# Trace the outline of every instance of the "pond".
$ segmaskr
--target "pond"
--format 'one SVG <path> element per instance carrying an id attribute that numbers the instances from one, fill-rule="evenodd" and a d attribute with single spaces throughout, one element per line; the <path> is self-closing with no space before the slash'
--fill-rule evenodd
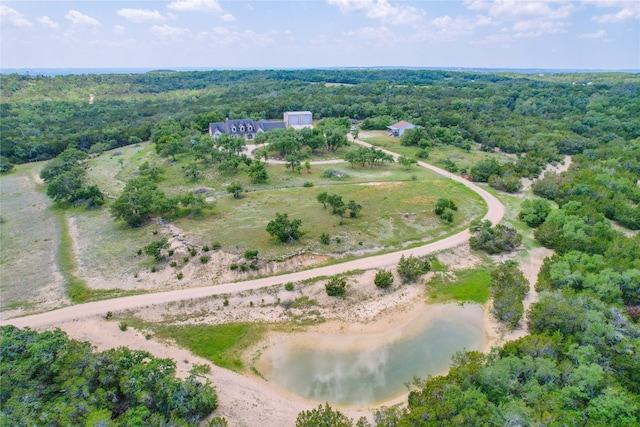
<path id="1" fill-rule="evenodd" d="M 482 306 L 472 304 L 460 305 L 447 304 L 427 307 L 423 313 L 408 324 L 399 326 L 381 334 L 345 335 L 292 334 L 266 350 L 255 366 L 268 381 L 306 399 L 338 405 L 362 407 L 391 400 L 407 392 L 406 384 L 416 376 L 423 378 L 446 372 L 455 353 L 461 350 L 484 350 L 486 340 Z"/>

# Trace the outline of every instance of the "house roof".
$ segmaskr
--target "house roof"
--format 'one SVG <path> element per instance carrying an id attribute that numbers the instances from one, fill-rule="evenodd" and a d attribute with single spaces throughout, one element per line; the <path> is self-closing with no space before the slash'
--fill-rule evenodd
<path id="1" fill-rule="evenodd" d="M 288 111 L 285 113 L 290 115 L 293 114 L 297 115 L 302 114 L 312 114 L 311 111 Z"/>
<path id="2" fill-rule="evenodd" d="M 209 129 L 211 134 L 214 134 L 216 130 L 222 133 L 231 135 L 236 134 L 244 134 L 250 132 L 255 132 L 259 130 L 268 131 L 279 128 L 285 129 L 284 121 L 273 121 L 263 120 L 255 121 L 252 119 L 227 119 L 223 122 L 214 122 L 209 124 Z M 241 127 L 243 127 L 244 131 L 241 131 Z M 235 126 L 235 131 L 232 130 Z M 251 127 L 252 131 L 249 130 Z"/>
<path id="3" fill-rule="evenodd" d="M 412 127 L 416 127 L 413 124 L 405 121 L 400 121 L 396 123 L 387 127 L 387 128 L 396 129 L 400 130 L 401 129 L 411 126 Z"/>

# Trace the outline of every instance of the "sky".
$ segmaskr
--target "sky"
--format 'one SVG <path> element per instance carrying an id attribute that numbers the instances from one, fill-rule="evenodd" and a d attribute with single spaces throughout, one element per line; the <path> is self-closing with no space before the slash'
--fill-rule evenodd
<path id="1" fill-rule="evenodd" d="M 0 69 L 25 68 L 121 68 L 177 69 L 361 67 L 394 66 L 411 67 L 618 70 L 640 70 L 640 0 L 443 0 L 435 1 L 348 0 L 228 1 L 217 0 L 129 1 L 3 0 L 0 6 Z"/>

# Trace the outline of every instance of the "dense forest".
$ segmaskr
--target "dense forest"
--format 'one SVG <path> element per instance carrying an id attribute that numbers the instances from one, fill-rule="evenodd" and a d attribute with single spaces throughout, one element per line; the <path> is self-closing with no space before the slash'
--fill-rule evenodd
<path id="1" fill-rule="evenodd" d="M 3 95 L 0 103 L 2 119 L 0 153 L 4 162 L 17 163 L 48 159 L 56 156 L 71 144 L 87 152 L 95 143 L 111 148 L 150 139 L 153 123 L 169 117 L 201 132 L 206 131 L 209 122 L 230 118 L 281 119 L 284 111 L 311 110 L 315 118 L 346 117 L 362 121 L 362 129 L 380 129 L 402 118 L 426 127 L 431 138 L 446 143 L 461 144 L 473 142 L 512 153 L 527 153 L 533 157 L 551 158 L 554 152 L 575 154 L 599 144 L 633 140 L 640 135 L 638 92 L 640 88 L 640 76 L 629 74 L 521 75 L 418 70 L 383 70 L 329 70 L 172 72 L 119 75 L 74 75 L 49 77 L 12 74 L 1 76 Z"/>
<path id="2" fill-rule="evenodd" d="M 78 191 L 60 197 L 89 199 L 94 206 L 104 203 L 99 189 L 84 185 L 82 169 L 77 166 L 86 154 L 148 140 L 167 158 L 191 141 L 195 161 L 236 169 L 245 159 L 222 155 L 204 135 L 209 122 L 230 118 L 281 119 L 284 111 L 311 110 L 316 118 L 334 125 L 345 118 L 357 120 L 361 130 L 381 129 L 401 119 L 425 127 L 406 136 L 401 144 L 415 147 L 417 153 L 440 143 L 512 154 L 513 161 L 504 165 L 491 158 L 477 162 L 467 173 L 473 179 L 503 191 L 519 191 L 521 177 L 535 178 L 547 164 L 572 155 L 571 168 L 560 174 L 548 174 L 531 187 L 538 199 L 525 200 L 518 217 L 532 229 L 536 240 L 556 253 L 545 260 L 536 285 L 540 297 L 526 315 L 530 335 L 487 353 L 458 353 L 448 375 L 415 381 L 406 409 L 384 408 L 375 413 L 376 426 L 532 425 L 631 426 L 640 423 L 640 236 L 640 227 L 640 75 L 607 73 L 532 75 L 384 69 L 378 70 L 332 70 L 169 72 L 123 75 L 30 76 L 2 75 L 1 166 L 8 171 L 15 164 L 58 157 L 43 168 L 47 182 L 76 180 Z M 32 331 L 3 330 L 3 386 L 8 380 L 23 387 L 51 383 L 56 373 L 38 379 L 33 364 L 6 375 L 4 362 L 26 364 L 22 357 L 40 339 Z M 154 185 L 153 166 L 148 164 L 127 190 L 145 188 L 161 214 L 163 209 L 188 211 L 208 208 L 194 196 L 165 199 Z M 297 426 L 355 425 L 351 420 L 326 405 L 299 415 Z M 317 140 L 330 141 L 332 130 L 320 130 L 300 137 L 276 133 L 269 142 L 287 156 L 295 140 L 312 152 Z M 351 164 L 377 161 L 373 150 L 349 153 Z M 117 366 L 122 357 L 114 352 L 95 356 Z M 242 151 L 224 139 L 219 143 L 227 154 Z M 254 165 L 255 180 L 264 176 L 259 163 L 247 160 L 246 166 Z M 55 333 L 44 336 L 48 347 L 63 340 Z M 9 396 L 3 395 L 3 411 L 15 410 Z M 101 406 L 86 409 L 84 416 L 101 414 Z M 138 226 L 144 218 L 126 217 L 121 219 Z M 136 409 L 110 408 L 125 417 Z M 78 350 L 89 358 L 89 347 L 74 343 Z M 39 411 L 24 405 L 25 418 Z M 64 361 L 80 372 L 77 360 Z M 87 384 L 101 383 L 97 373 Z M 93 372 L 98 372 L 97 363 L 87 361 Z M 47 393 L 48 388 L 37 387 L 33 393 Z M 118 199 L 110 207 L 118 215 Z M 171 382 L 176 390 L 186 386 Z M 362 418 L 356 425 L 368 425 Z M 127 394 L 115 388 L 113 393 Z"/>
<path id="3" fill-rule="evenodd" d="M 83 425 L 92 426 L 195 426 L 217 407 L 217 394 L 212 384 L 198 377 L 208 372 L 209 366 L 195 365 L 188 379 L 180 380 L 175 377 L 175 362 L 168 359 L 158 359 L 146 352 L 122 348 L 96 353 L 90 343 L 70 339 L 59 329 L 39 333 L 32 330 L 5 326 L 0 329 L 0 426 L 31 426 L 38 425 L 61 426 Z"/>

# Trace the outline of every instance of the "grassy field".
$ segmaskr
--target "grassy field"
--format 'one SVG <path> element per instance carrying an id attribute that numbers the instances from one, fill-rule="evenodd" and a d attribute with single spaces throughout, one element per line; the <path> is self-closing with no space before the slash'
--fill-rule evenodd
<path id="1" fill-rule="evenodd" d="M 48 296 L 40 294 L 46 288 L 59 295 L 63 292 L 63 278 L 59 271 L 56 258 L 59 245 L 59 233 L 58 224 L 54 212 L 50 210 L 51 203 L 36 180 L 43 163 L 33 163 L 17 166 L 15 171 L 0 178 L 0 204 L 1 208 L 0 231 L 0 309 L 4 310 L 21 307 L 26 308 L 38 303 Z"/>
<path id="2" fill-rule="evenodd" d="M 304 249 L 326 252 L 343 252 L 352 250 L 399 246 L 405 242 L 425 239 L 430 240 L 464 227 L 471 218 L 479 217 L 486 211 L 479 197 L 460 184 L 423 170 L 415 170 L 416 179 L 412 181 L 410 174 L 396 167 L 389 169 L 366 168 L 351 170 L 349 166 L 333 167 L 351 175 L 349 179 L 337 182 L 319 178 L 317 174 L 305 175 L 302 179 L 314 183 L 313 187 L 292 186 L 288 187 L 260 189 L 246 193 L 242 199 L 238 200 L 226 195 L 216 198 L 215 216 L 202 220 L 179 219 L 174 223 L 189 234 L 192 239 L 202 244 L 218 241 L 225 247 L 240 251 L 255 249 L 269 257 L 277 257 Z M 276 213 L 288 213 L 290 217 L 300 219 L 306 235 L 297 245 L 281 245 L 265 232 L 266 224 L 274 218 Z M 340 195 L 346 203 L 352 199 L 364 206 L 357 218 L 341 218 L 331 214 L 331 208 L 323 208 L 316 198 L 319 193 L 324 191 Z M 442 222 L 431 210 L 439 197 L 452 198 L 460 208 L 452 224 Z M 320 245 L 319 240 L 321 233 L 328 233 L 332 238 L 331 245 Z"/>
<path id="3" fill-rule="evenodd" d="M 381 167 L 352 167 L 346 163 L 334 165 L 312 165 L 310 173 L 304 170 L 300 173 L 286 169 L 284 165 L 268 165 L 269 180 L 266 184 L 252 185 L 245 173 L 228 174 L 200 165 L 201 175 L 197 182 L 191 182 L 184 176 L 183 167 L 189 160 L 179 156 L 177 163 L 157 156 L 151 145 L 142 144 L 118 150 L 119 156 L 111 152 L 91 159 L 90 177 L 96 182 L 114 192 L 120 191 L 126 180 L 136 175 L 137 167 L 145 161 L 162 166 L 164 173 L 159 184 L 169 195 L 202 188 L 206 197 L 215 203 L 214 214 L 206 219 L 183 218 L 174 221 L 174 225 L 185 231 L 188 239 L 199 246 L 219 241 L 226 251 L 259 250 L 262 258 L 277 259 L 304 250 L 339 253 L 355 250 L 393 248 L 412 241 L 432 240 L 465 227 L 471 219 L 484 215 L 485 208 L 480 198 L 463 186 L 416 166 L 408 171 L 398 165 L 385 165 Z M 100 272 L 104 277 L 115 276 L 109 272 L 113 265 L 127 266 L 131 275 L 144 266 L 120 248 L 139 248 L 150 242 L 148 227 L 131 229 L 112 221 L 104 210 L 74 215 L 79 233 L 86 244 L 80 256 L 82 266 Z M 276 213 L 288 213 L 291 218 L 301 219 L 305 237 L 296 245 L 281 245 L 265 231 L 267 223 L 274 218 Z M 364 206 L 358 218 L 342 220 L 316 201 L 316 196 L 323 191 L 341 195 L 344 201 L 354 200 Z M 443 222 L 432 212 L 433 206 L 439 197 L 452 198 L 460 208 L 451 224 Z M 226 192 L 226 186 L 233 181 L 240 181 L 246 190 L 241 199 L 235 199 Z M 343 179 L 323 178 L 322 173 L 328 169 L 338 170 Z M 322 233 L 328 233 L 332 238 L 330 245 L 320 245 L 319 238 Z"/>
<path id="4" fill-rule="evenodd" d="M 489 290 L 491 283 L 490 270 L 486 267 L 466 270 L 456 271 L 454 275 L 447 273 L 437 273 L 427 284 L 429 302 L 435 303 L 439 303 L 451 301 L 464 302 L 474 302 L 482 304 L 488 301 L 490 294 Z"/>
<path id="5" fill-rule="evenodd" d="M 175 341 L 180 347 L 187 348 L 196 355 L 211 361 L 218 366 L 242 373 L 245 368 L 241 359 L 242 353 L 251 345 L 259 341 L 267 329 L 266 325 L 260 324 L 232 323 L 219 325 L 193 325 L 181 326 L 169 325 L 153 326 L 156 336 L 161 339 L 168 338 Z"/>
<path id="6" fill-rule="evenodd" d="M 454 162 L 459 171 L 465 169 L 469 170 L 474 163 L 485 158 L 494 158 L 501 163 L 509 162 L 515 160 L 506 154 L 496 152 L 490 153 L 480 151 L 476 145 L 468 152 L 456 146 L 439 144 L 428 149 L 429 157 L 425 161 L 436 166 L 442 167 L 442 161 L 446 159 Z M 369 137 L 360 137 L 358 138 L 377 146 L 406 156 L 415 157 L 419 150 L 416 146 L 408 147 L 400 144 L 400 138 L 395 138 L 390 136 L 384 131 L 367 131 L 367 134 L 373 134 Z"/>

